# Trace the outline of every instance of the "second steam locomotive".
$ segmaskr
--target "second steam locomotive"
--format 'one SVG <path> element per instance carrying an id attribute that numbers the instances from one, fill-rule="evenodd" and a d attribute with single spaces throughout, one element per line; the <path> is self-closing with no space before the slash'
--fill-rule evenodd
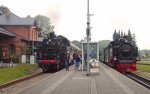
<path id="1" fill-rule="evenodd" d="M 120 39 L 113 41 L 111 41 L 109 45 L 104 50 L 104 61 L 105 63 L 118 71 L 123 73 L 135 71 L 137 70 L 136 67 L 136 59 L 138 55 L 138 48 L 131 43 L 127 40 L 123 38 L 120 38 Z"/>

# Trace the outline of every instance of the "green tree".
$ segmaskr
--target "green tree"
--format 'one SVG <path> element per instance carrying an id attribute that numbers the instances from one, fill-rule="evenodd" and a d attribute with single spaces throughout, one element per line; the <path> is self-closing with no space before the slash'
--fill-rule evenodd
<path id="1" fill-rule="evenodd" d="M 0 8 L 0 10 L 1 14 L 5 14 L 8 9 L 9 11 L 9 8 L 5 6 L 1 5 Z"/>
<path id="2" fill-rule="evenodd" d="M 136 38 L 135 34 L 132 34 L 132 43 L 134 46 L 138 46 L 136 44 Z"/>
<path id="3" fill-rule="evenodd" d="M 117 33 L 115 28 L 113 35 L 113 40 L 116 40 Z"/>
<path id="4" fill-rule="evenodd" d="M 125 31 L 123 35 L 125 37 L 126 36 Z"/>
<path id="5" fill-rule="evenodd" d="M 102 50 L 109 45 L 110 41 L 111 40 L 101 40 L 100 42 L 99 40 L 99 45 L 101 50 Z"/>
<path id="6" fill-rule="evenodd" d="M 122 37 L 121 36 L 121 31 L 119 29 L 118 34 L 118 38 Z"/>
<path id="7" fill-rule="evenodd" d="M 120 38 L 120 29 L 119 32 L 118 31 L 117 33 L 115 29 L 113 35 L 113 40 L 116 41 Z"/>
<path id="8" fill-rule="evenodd" d="M 132 40 L 132 35 L 130 29 L 128 31 L 128 38 L 127 38 L 130 43 Z"/>
<path id="9" fill-rule="evenodd" d="M 80 48 L 81 48 L 81 42 L 80 42 L 76 40 L 72 40 L 74 41 L 70 42 Z"/>
<path id="10" fill-rule="evenodd" d="M 32 18 L 29 14 L 26 18 Z"/>
<path id="11" fill-rule="evenodd" d="M 48 36 L 49 32 L 53 32 L 54 27 L 51 23 L 50 19 L 46 16 L 41 15 L 37 15 L 35 18 L 37 23 L 37 27 L 40 28 L 39 36 L 42 37 L 43 35 L 43 33 Z"/>
<path id="12" fill-rule="evenodd" d="M 120 29 L 117 33 L 116 30 L 114 31 L 113 36 L 113 40 L 115 41 L 119 39 L 119 38 L 123 38 L 129 41 L 132 45 L 136 47 L 137 46 L 136 43 L 136 38 L 135 34 L 132 34 L 130 30 L 129 28 L 128 30 L 128 34 L 124 34 L 126 33 L 121 30 L 121 31 L 120 33 Z"/>
<path id="13" fill-rule="evenodd" d="M 123 36 L 123 31 L 121 29 L 121 36 L 119 37 L 123 38 L 124 34 Z"/>
<path id="14" fill-rule="evenodd" d="M 105 48 L 109 45 L 110 41 L 111 40 L 103 40 L 99 41 L 99 46 L 100 56 L 100 60 L 103 60 L 104 58 L 104 48 Z"/>

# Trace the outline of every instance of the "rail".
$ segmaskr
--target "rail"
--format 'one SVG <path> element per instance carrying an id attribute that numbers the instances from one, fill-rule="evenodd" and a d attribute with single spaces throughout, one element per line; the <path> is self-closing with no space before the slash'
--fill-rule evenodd
<path id="1" fill-rule="evenodd" d="M 147 79 L 132 73 L 127 73 L 129 74 L 123 74 L 126 76 L 130 78 L 144 86 L 149 89 L 150 89 L 150 79 Z"/>

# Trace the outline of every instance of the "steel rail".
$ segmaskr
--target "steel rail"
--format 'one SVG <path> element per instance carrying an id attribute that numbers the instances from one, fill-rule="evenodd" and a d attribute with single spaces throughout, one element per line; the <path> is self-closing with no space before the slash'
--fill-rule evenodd
<path id="1" fill-rule="evenodd" d="M 147 79 L 132 73 L 126 73 L 128 74 L 123 74 L 126 76 L 137 82 L 147 88 L 150 89 L 150 79 Z"/>

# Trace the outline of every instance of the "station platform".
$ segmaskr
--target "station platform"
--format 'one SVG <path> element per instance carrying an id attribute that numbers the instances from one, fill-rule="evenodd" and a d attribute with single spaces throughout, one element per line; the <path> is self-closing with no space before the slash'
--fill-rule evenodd
<path id="1" fill-rule="evenodd" d="M 73 66 L 70 67 L 70 71 L 61 70 L 61 71 L 55 73 L 48 77 L 44 78 L 38 82 L 37 83 L 33 83 L 33 85 L 21 91 L 16 94 L 150 94 L 150 90 L 141 85 L 125 76 L 107 66 L 102 63 L 100 63 L 99 66 L 99 72 L 91 72 L 91 74 L 90 76 L 86 76 L 86 71 L 75 71 Z"/>

